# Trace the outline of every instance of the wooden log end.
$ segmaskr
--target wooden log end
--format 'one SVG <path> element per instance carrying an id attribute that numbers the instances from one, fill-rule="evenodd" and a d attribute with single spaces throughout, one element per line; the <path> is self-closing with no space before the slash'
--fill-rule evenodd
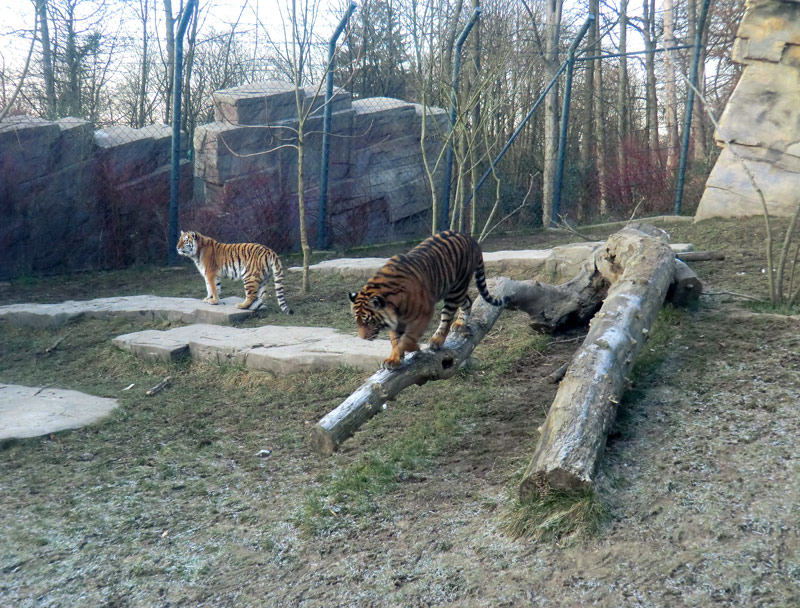
<path id="1" fill-rule="evenodd" d="M 575 472 L 561 468 L 557 468 L 546 471 L 540 470 L 530 471 L 524 476 L 519 489 L 519 500 L 529 500 L 544 497 L 555 491 L 566 493 L 574 493 L 583 492 L 593 488 L 593 483 L 591 479 L 585 478 Z"/>
<path id="2" fill-rule="evenodd" d="M 318 424 L 312 428 L 310 435 L 310 443 L 313 450 L 315 452 L 321 456 L 329 456 L 338 450 L 339 445 L 329 433 L 329 432 Z"/>

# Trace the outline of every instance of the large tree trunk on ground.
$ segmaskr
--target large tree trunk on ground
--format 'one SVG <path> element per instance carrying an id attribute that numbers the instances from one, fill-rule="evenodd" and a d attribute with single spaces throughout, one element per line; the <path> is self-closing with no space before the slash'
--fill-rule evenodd
<path id="1" fill-rule="evenodd" d="M 626 228 L 612 236 L 604 247 L 597 250 L 575 278 L 564 284 L 555 286 L 532 281 L 515 281 L 502 277 L 490 283 L 490 292 L 497 297 L 506 299 L 508 309 L 526 311 L 530 315 L 531 327 L 541 331 L 554 331 L 565 327 L 587 324 L 604 300 L 618 303 L 636 295 L 631 293 L 620 293 L 627 285 L 647 291 L 651 277 L 645 275 L 656 251 L 660 257 L 666 250 L 669 267 L 663 269 L 661 256 L 655 266 L 659 273 L 665 273 L 667 286 L 676 278 L 672 293 L 676 303 L 687 303 L 698 297 L 703 285 L 685 264 L 680 274 L 675 271 L 675 255 L 663 241 L 631 228 Z M 434 352 L 427 349 L 407 355 L 402 367 L 396 370 L 382 370 L 375 373 L 340 405 L 321 419 L 311 432 L 312 449 L 322 455 L 330 455 L 361 426 L 382 409 L 384 404 L 409 386 L 452 377 L 497 320 L 502 310 L 479 299 L 474 304 L 466 333 L 454 331 L 448 337 L 442 350 Z M 607 325 L 610 314 L 605 306 L 605 311 L 594 320 L 592 332 Z M 652 317 L 664 301 L 665 287 L 659 298 L 641 304 L 642 310 L 658 301 Z M 639 229 L 658 235 L 664 232 L 642 224 Z M 620 359 L 626 363 L 621 378 L 625 378 L 630 370 L 626 358 Z M 654 284 L 659 286 L 664 276 L 652 277 Z M 632 312 L 638 324 L 640 312 L 638 308 Z M 637 335 L 643 336 L 643 324 Z M 627 274 L 617 280 L 624 269 Z M 618 284 L 607 291 L 610 283 Z"/>
<path id="2" fill-rule="evenodd" d="M 625 389 L 628 376 L 645 341 L 646 336 L 662 305 L 675 273 L 675 256 L 663 240 L 645 235 L 635 229 L 624 229 L 610 237 L 604 248 L 595 254 L 598 271 L 611 283 L 605 302 L 592 322 L 590 331 L 568 369 L 542 428 L 540 442 L 520 486 L 521 497 L 547 493 L 552 490 L 573 491 L 591 488 L 596 470 L 616 414 L 617 405 Z"/>

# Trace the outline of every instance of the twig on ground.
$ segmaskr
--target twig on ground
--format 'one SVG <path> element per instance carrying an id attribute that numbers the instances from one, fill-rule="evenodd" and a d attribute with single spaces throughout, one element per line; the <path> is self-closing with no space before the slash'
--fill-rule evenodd
<path id="1" fill-rule="evenodd" d="M 66 334 L 57 340 L 50 346 L 46 348 L 45 347 L 44 353 L 46 354 L 50 354 L 55 351 L 60 344 L 69 336 L 69 333 L 66 333 Z"/>
<path id="2" fill-rule="evenodd" d="M 148 396 L 152 396 L 159 392 L 167 386 L 168 386 L 172 378 L 168 376 L 166 378 L 150 389 L 147 390 L 145 394 Z"/>
<path id="3" fill-rule="evenodd" d="M 758 297 L 740 293 L 728 291 L 721 291 L 719 292 L 704 292 L 700 295 L 707 296 L 719 296 L 726 295 L 754 301 L 762 302 L 766 301 Z"/>

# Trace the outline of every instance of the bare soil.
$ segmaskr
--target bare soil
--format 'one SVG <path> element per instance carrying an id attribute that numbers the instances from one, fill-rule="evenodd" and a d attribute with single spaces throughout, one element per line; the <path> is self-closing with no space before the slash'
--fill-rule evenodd
<path id="1" fill-rule="evenodd" d="M 800 606 L 800 317 L 759 312 L 732 292 L 764 296 L 763 221 L 756 219 L 682 225 L 669 228 L 674 240 L 726 252 L 727 261 L 692 264 L 709 293 L 695 310 L 667 311 L 640 361 L 600 465 L 598 494 L 610 515 L 597 532 L 539 540 L 509 537 L 504 523 L 514 502 L 519 474 L 533 453 L 538 431 L 557 388 L 544 378 L 568 359 L 582 335 L 580 328 L 546 341 L 528 331 L 524 315 L 506 313 L 476 351 L 473 363 L 453 379 L 408 390 L 329 459 L 320 459 L 308 449 L 307 429 L 362 382 L 365 374 L 349 370 L 288 377 L 192 364 L 146 364 L 112 348 L 110 338 L 149 325 L 86 320 L 58 330 L 17 330 L 0 321 L 0 381 L 72 388 L 121 399 L 121 407 L 107 423 L 32 440 L 0 444 L 0 606 L 286 606 L 321 607 L 524 606 Z M 188 271 L 146 270 L 20 281 L 0 292 L 2 302 L 58 299 L 66 292 L 94 298 L 115 291 L 202 296 L 201 279 Z M 292 281 L 286 290 L 294 318 L 269 312 L 246 323 L 285 322 L 352 327 L 343 293 L 351 286 L 317 281 L 311 294 L 301 295 Z M 485 249 L 541 247 L 574 240 L 574 236 L 547 234 L 501 236 Z M 150 399 L 143 392 L 169 374 L 174 385 Z M 67 337 L 51 355 L 43 351 L 66 332 Z"/>

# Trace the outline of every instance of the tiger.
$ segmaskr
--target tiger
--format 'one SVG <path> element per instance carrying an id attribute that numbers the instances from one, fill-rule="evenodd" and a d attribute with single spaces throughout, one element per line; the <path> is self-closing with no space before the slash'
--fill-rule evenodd
<path id="1" fill-rule="evenodd" d="M 294 314 L 287 305 L 284 296 L 282 266 L 278 255 L 270 249 L 258 243 L 221 243 L 196 231 L 182 231 L 177 244 L 178 253 L 192 260 L 205 280 L 207 296 L 203 301 L 214 305 L 218 304 L 221 290 L 220 277 L 243 280 L 245 291 L 245 301 L 236 304 L 237 308 L 248 309 L 255 300 L 259 298 L 259 306 L 266 301 L 265 294 L 267 281 L 272 273 L 279 307 L 286 314 Z"/>
<path id="2" fill-rule="evenodd" d="M 406 353 L 419 350 L 418 342 L 432 319 L 436 302 L 444 299 L 440 323 L 428 344 L 432 350 L 440 350 L 452 326 L 455 330 L 464 327 L 468 323 L 472 302 L 467 292 L 473 273 L 480 296 L 494 306 L 503 306 L 505 301 L 493 297 L 486 288 L 482 251 L 477 241 L 468 235 L 448 230 L 428 238 L 407 253 L 394 256 L 356 293 L 349 293 L 351 309 L 356 321 L 360 339 L 373 340 L 382 328 L 388 327 L 392 347 L 391 354 L 382 364 L 383 369 L 395 369 L 401 366 Z M 453 316 L 457 308 L 460 313 L 453 324 Z"/>

